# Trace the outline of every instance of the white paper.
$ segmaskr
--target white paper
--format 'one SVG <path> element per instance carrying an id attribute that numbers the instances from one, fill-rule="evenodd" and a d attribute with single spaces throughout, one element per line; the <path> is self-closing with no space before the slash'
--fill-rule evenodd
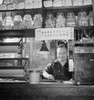
<path id="1" fill-rule="evenodd" d="M 69 71 L 73 71 L 74 67 L 74 64 L 73 59 L 69 59 Z"/>

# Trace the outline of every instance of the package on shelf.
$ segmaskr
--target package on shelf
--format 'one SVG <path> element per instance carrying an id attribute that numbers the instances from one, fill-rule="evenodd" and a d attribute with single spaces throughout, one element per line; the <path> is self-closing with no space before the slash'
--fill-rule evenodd
<path id="1" fill-rule="evenodd" d="M 25 0 L 25 9 L 30 9 L 34 8 L 34 0 Z"/>
<path id="2" fill-rule="evenodd" d="M 52 13 L 48 13 L 45 21 L 45 27 L 48 28 L 54 28 L 56 23 L 56 20 L 53 14 Z"/>
<path id="3" fill-rule="evenodd" d="M 0 53 L 0 58 L 17 58 L 17 55 L 19 54 L 15 53 Z"/>
<path id="4" fill-rule="evenodd" d="M 78 26 L 88 26 L 88 17 L 86 12 L 84 11 L 82 11 L 78 13 L 78 17 L 77 20 Z"/>
<path id="5" fill-rule="evenodd" d="M 6 4 L 2 4 L 1 6 L 0 4 L 0 10 L 7 10 L 7 5 Z"/>
<path id="6" fill-rule="evenodd" d="M 46 7 L 52 7 L 52 0 L 47 0 L 43 2 L 45 8 Z"/>
<path id="7" fill-rule="evenodd" d="M 53 7 L 56 7 L 63 6 L 63 0 L 54 0 L 53 3 Z"/>
<path id="8" fill-rule="evenodd" d="M 12 28 L 14 24 L 13 25 L 13 20 L 11 16 L 10 15 L 6 15 L 6 17 L 4 19 L 4 29 L 12 29 Z"/>
<path id="9" fill-rule="evenodd" d="M 4 42 L 6 43 L 11 42 L 18 42 L 22 39 L 20 38 L 4 38 L 3 41 Z"/>
<path id="10" fill-rule="evenodd" d="M 78 6 L 83 5 L 83 0 L 73 0 L 73 6 Z"/>
<path id="11" fill-rule="evenodd" d="M 34 4 L 33 8 L 42 8 L 42 0 L 34 0 Z"/>
<path id="12" fill-rule="evenodd" d="M 56 27 L 58 28 L 65 27 L 65 24 L 66 20 L 63 12 L 59 12 L 57 13 L 56 22 Z"/>
<path id="13" fill-rule="evenodd" d="M 72 6 L 72 0 L 63 0 L 63 6 Z"/>
<path id="14" fill-rule="evenodd" d="M 14 0 L 4 0 L 5 5 L 6 4 L 10 4 L 14 2 Z"/>
<path id="15" fill-rule="evenodd" d="M 16 4 L 21 2 L 25 2 L 25 0 L 12 0 L 15 2 L 13 3 L 17 3 Z"/>
<path id="16" fill-rule="evenodd" d="M 88 17 L 89 22 L 89 26 L 93 26 L 94 25 L 93 20 L 93 11 L 90 11 Z"/>
<path id="17" fill-rule="evenodd" d="M 72 27 L 76 26 L 77 22 L 76 23 L 76 18 L 73 12 L 69 12 L 67 13 L 66 24 L 67 27 Z"/>
<path id="18" fill-rule="evenodd" d="M 16 9 L 16 4 L 14 3 L 10 4 L 8 4 L 7 7 L 8 10 L 11 10 Z"/>
<path id="19" fill-rule="evenodd" d="M 13 29 L 19 29 L 20 25 L 20 24 L 22 21 L 22 16 L 20 15 L 15 15 L 13 19 L 13 24 L 14 22 Z"/>
<path id="20" fill-rule="evenodd" d="M 16 4 L 16 9 L 24 9 L 25 7 L 25 3 L 24 2 L 20 2 Z"/>
<path id="21" fill-rule="evenodd" d="M 92 0 L 83 0 L 85 6 L 86 5 L 91 5 L 92 4 Z"/>
<path id="22" fill-rule="evenodd" d="M 33 20 L 31 15 L 29 14 L 25 14 L 27 15 L 24 15 L 22 23 L 19 25 L 23 24 L 24 25 L 25 29 L 32 29 L 33 27 Z M 21 27 L 21 26 L 20 25 L 20 27 Z"/>
<path id="23" fill-rule="evenodd" d="M 43 18 L 41 14 L 35 14 L 33 18 L 34 26 L 34 28 L 41 28 L 42 26 Z"/>

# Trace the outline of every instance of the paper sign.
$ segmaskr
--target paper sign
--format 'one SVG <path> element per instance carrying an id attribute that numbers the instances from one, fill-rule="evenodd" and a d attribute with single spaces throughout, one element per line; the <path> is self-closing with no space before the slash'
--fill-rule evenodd
<path id="1" fill-rule="evenodd" d="M 74 38 L 74 27 L 67 27 L 63 28 L 46 28 L 36 29 L 35 32 L 35 39 L 38 40 L 57 40 L 55 39 L 59 40 L 63 39 L 68 40 L 73 40 Z"/>

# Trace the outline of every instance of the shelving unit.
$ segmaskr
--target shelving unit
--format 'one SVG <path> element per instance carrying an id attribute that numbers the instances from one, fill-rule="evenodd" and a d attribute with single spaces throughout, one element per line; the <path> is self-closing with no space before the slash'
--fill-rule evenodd
<path id="1" fill-rule="evenodd" d="M 23 15 L 28 14 L 32 14 L 30 15 L 34 16 L 34 14 L 38 13 L 42 14 L 43 19 L 43 23 L 42 28 L 45 28 L 45 25 L 44 24 L 47 13 L 47 12 L 51 12 L 55 14 L 56 17 L 56 13 L 59 11 L 63 11 L 65 15 L 66 18 L 66 13 L 69 12 L 74 12 L 76 16 L 78 13 L 78 12 L 82 11 L 86 11 L 88 13 L 92 10 L 94 11 L 94 3 L 93 4 L 93 5 L 89 5 L 77 6 L 70 6 L 54 7 L 46 7 L 45 9 L 44 5 L 42 8 L 30 9 L 22 9 L 6 10 L 0 10 L 0 12 L 6 12 L 4 13 L 9 12 L 11 12 L 16 14 L 20 14 L 23 18 Z M 35 37 L 35 30 L 37 29 L 13 29 L 9 30 L 0 30 L 0 37 L 4 38 L 9 37 L 15 37 L 24 38 L 28 37 L 33 38 Z M 79 34 L 77 32 L 85 30 L 88 31 L 93 34 L 93 30 L 94 26 L 85 26 L 81 27 L 74 27 L 75 34 Z M 20 60 L 25 59 L 23 60 L 28 60 L 28 58 L 0 58 L 0 60 Z M 1 46 L 17 45 L 19 44 L 17 43 L 13 43 L 14 42 L 10 43 L 4 44 L 6 43 L 0 43 Z M 74 42 L 75 44 L 79 44 L 81 42 L 79 41 L 76 42 L 76 38 Z M 42 0 L 43 3 L 44 0 Z M 93 1 L 93 3 L 94 1 L 92 0 Z"/>

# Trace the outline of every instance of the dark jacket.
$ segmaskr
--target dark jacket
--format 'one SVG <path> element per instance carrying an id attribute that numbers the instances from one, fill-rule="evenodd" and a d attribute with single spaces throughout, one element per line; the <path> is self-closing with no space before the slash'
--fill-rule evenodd
<path id="1" fill-rule="evenodd" d="M 46 66 L 45 71 L 48 73 L 53 75 L 56 81 L 57 80 L 68 80 L 72 78 L 72 74 L 68 71 L 68 62 L 65 63 L 63 67 L 57 58 L 55 61 L 53 61 Z"/>

